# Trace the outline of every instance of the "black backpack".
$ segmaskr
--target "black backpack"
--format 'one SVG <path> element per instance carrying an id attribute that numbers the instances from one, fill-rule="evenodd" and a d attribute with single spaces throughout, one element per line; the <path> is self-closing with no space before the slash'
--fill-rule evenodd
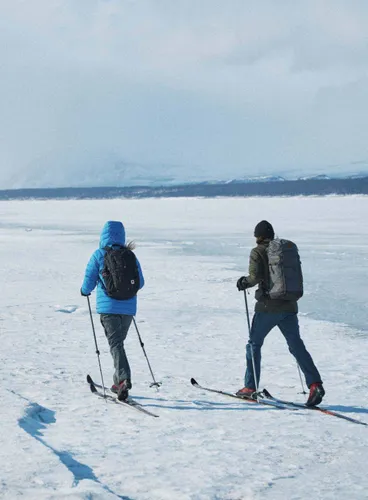
<path id="1" fill-rule="evenodd" d="M 140 282 L 138 267 L 136 257 L 133 251 L 125 247 L 120 246 L 118 247 L 106 247 L 105 249 L 104 264 L 102 272 L 103 279 L 106 292 L 109 297 L 119 300 L 126 300 L 135 296 L 139 290 Z"/>

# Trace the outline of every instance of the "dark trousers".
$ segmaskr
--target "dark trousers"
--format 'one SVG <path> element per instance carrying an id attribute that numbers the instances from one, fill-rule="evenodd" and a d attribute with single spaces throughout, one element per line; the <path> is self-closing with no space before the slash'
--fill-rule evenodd
<path id="1" fill-rule="evenodd" d="M 118 385 L 122 380 L 131 379 L 131 372 L 130 368 L 124 347 L 124 342 L 126 338 L 133 316 L 129 315 L 111 314 L 101 314 L 100 317 L 101 323 L 104 329 L 109 345 L 114 364 L 115 371 L 113 377 L 114 384 Z"/>
<path id="2" fill-rule="evenodd" d="M 280 329 L 285 338 L 291 353 L 295 358 L 303 373 L 308 387 L 313 383 L 318 382 L 322 383 L 320 375 L 315 365 L 300 336 L 297 313 L 276 313 L 256 312 L 253 317 L 249 340 L 246 349 L 246 370 L 244 382 L 245 387 L 256 389 L 256 385 L 254 377 L 252 358 L 252 349 L 253 351 L 254 361 L 257 380 L 257 388 L 259 383 L 261 370 L 261 348 L 268 333 L 276 326 Z"/>

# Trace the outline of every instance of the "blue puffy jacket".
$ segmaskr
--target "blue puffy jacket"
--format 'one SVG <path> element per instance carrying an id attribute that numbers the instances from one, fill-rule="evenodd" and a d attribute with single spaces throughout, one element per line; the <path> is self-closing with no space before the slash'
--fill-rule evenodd
<path id="1" fill-rule="evenodd" d="M 99 248 L 94 252 L 89 261 L 86 268 L 84 279 L 81 289 L 82 293 L 87 295 L 91 293 L 97 285 L 97 296 L 96 301 L 97 309 L 97 313 L 102 314 L 116 314 L 135 315 L 137 308 L 137 296 L 126 300 L 117 300 L 110 297 L 106 294 L 102 275 L 102 271 L 104 263 L 105 247 L 115 245 L 113 244 L 125 245 L 125 230 L 123 224 L 118 221 L 107 221 L 101 231 Z M 140 264 L 137 258 L 137 260 L 140 282 L 140 288 L 144 287 L 144 279 Z"/>

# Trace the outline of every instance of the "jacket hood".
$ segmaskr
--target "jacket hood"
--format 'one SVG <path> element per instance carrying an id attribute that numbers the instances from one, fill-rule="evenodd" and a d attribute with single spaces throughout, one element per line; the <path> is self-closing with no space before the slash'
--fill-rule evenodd
<path id="1" fill-rule="evenodd" d="M 109 221 L 105 223 L 102 229 L 100 237 L 100 248 L 102 249 L 107 246 L 118 245 L 125 245 L 125 230 L 122 222 L 118 221 Z"/>

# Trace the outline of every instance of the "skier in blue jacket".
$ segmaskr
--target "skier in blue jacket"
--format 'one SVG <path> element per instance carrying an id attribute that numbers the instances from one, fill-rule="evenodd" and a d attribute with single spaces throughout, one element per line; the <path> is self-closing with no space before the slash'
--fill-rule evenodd
<path id="1" fill-rule="evenodd" d="M 126 247 L 132 250 L 134 246 L 126 243 L 124 225 L 119 221 L 107 221 L 101 231 L 99 248 L 92 254 L 87 265 L 81 291 L 81 296 L 89 296 L 97 285 L 96 307 L 109 344 L 111 354 L 113 359 L 115 371 L 113 377 L 113 384 L 111 389 L 118 394 L 118 399 L 123 400 L 128 397 L 128 390 L 132 388 L 131 377 L 131 371 L 124 347 L 124 343 L 132 320 L 137 310 L 137 296 L 124 300 L 118 300 L 111 297 L 107 294 L 102 273 L 104 265 L 104 257 L 106 252 L 105 247 Z M 136 260 L 139 276 L 139 290 L 144 286 L 144 279 L 141 267 L 137 258 Z"/>

